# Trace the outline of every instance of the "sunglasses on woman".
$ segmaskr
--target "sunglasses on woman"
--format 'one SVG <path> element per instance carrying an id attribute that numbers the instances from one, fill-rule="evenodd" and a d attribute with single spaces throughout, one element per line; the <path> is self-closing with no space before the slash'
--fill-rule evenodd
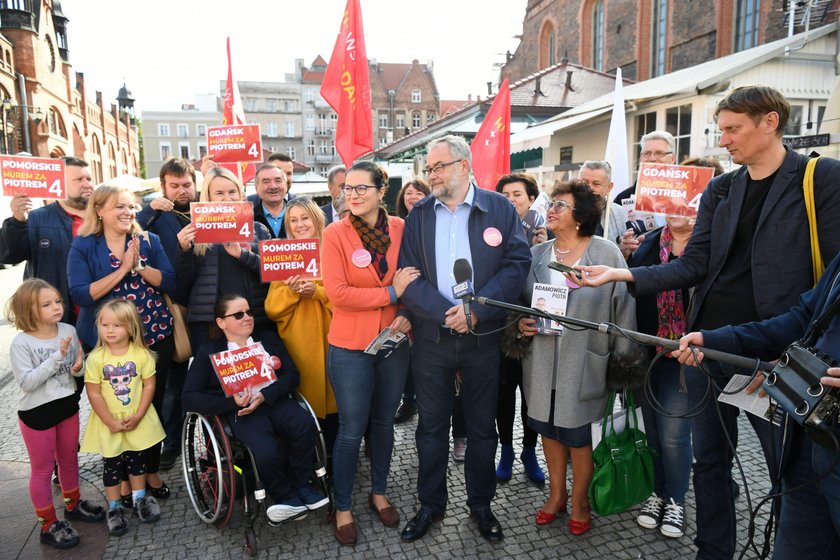
<path id="1" fill-rule="evenodd" d="M 225 315 L 221 318 L 227 318 L 232 317 L 236 320 L 242 320 L 246 314 L 249 317 L 253 317 L 254 315 L 253 311 L 249 310 L 244 311 L 240 311 L 233 313 Z"/>

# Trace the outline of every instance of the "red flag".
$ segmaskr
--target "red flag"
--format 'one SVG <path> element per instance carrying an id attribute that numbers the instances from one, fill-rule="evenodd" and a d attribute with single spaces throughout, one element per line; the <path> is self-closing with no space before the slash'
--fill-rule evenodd
<path id="1" fill-rule="evenodd" d="M 373 146 L 373 139 L 370 86 L 360 4 L 359 0 L 347 0 L 339 33 L 320 90 L 321 95 L 338 115 L 336 134 L 336 148 L 346 166 L 350 167 L 356 158 L 372 150 Z"/>
<path id="2" fill-rule="evenodd" d="M 510 92 L 507 78 L 501 86 L 497 95 L 471 145 L 473 174 L 479 187 L 490 190 L 494 190 L 499 178 L 503 175 L 510 173 Z"/>
<path id="3" fill-rule="evenodd" d="M 223 125 L 245 124 L 244 113 L 239 91 L 238 86 L 233 77 L 230 49 L 230 38 L 226 38 L 226 46 L 228 66 L 227 79 L 224 98 L 223 113 Z M 256 169 L 256 165 L 252 163 L 234 163 L 230 164 L 219 164 L 241 178 L 243 185 L 254 179 Z"/>

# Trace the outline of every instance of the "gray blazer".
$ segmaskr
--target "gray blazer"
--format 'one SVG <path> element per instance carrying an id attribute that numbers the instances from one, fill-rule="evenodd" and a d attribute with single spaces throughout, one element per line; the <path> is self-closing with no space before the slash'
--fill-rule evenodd
<path id="1" fill-rule="evenodd" d="M 603 417 L 608 393 L 606 386 L 608 360 L 611 352 L 627 353 L 633 343 L 623 338 L 617 338 L 589 330 L 574 330 L 565 328 L 561 336 L 547 335 L 536 335 L 527 356 L 523 361 L 523 386 L 528 409 L 528 416 L 546 423 L 554 405 L 554 425 L 566 428 L 580 427 Z M 600 287 L 573 289 L 569 295 L 566 315 L 580 319 L 596 322 L 613 322 L 624 328 L 636 330 L 635 301 L 627 291 L 625 283 L 609 283 Z M 619 268 L 626 268 L 625 261 L 616 244 L 594 235 L 580 261 L 581 265 L 599 264 Z M 530 302 L 533 283 L 550 283 L 551 270 L 547 267 L 552 258 L 553 241 L 547 241 L 532 248 L 532 263 L 523 295 Z M 556 391 L 554 403 L 551 402 L 551 391 Z"/>

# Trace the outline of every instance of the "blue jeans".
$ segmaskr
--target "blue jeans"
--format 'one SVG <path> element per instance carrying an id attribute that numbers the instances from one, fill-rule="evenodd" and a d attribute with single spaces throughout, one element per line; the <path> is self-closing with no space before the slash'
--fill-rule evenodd
<path id="1" fill-rule="evenodd" d="M 371 474 L 372 493 L 381 494 L 386 493 L 393 443 L 394 416 L 400 401 L 410 357 L 409 344 L 403 344 L 384 359 L 356 350 L 348 350 L 330 345 L 327 359 L 329 378 L 337 400 L 339 419 L 339 427 L 333 454 L 334 485 L 336 508 L 341 511 L 351 510 L 353 486 L 360 444 L 370 418 Z"/>
<path id="2" fill-rule="evenodd" d="M 694 474 L 693 479 L 696 503 L 696 517 L 697 535 L 694 541 L 698 549 L 697 559 L 729 560 L 734 556 L 736 544 L 736 523 L 734 499 L 729 481 L 731 470 L 731 453 L 726 436 L 726 432 L 735 443 L 737 439 L 737 419 L 738 411 L 735 407 L 717 402 L 718 392 L 713 389 L 701 413 L 692 420 L 693 451 L 695 460 L 693 467 Z M 697 368 L 685 367 L 685 373 L 689 391 L 689 408 L 694 408 L 705 394 L 706 378 Z M 717 384 L 725 386 L 726 380 L 721 378 L 721 369 L 710 361 L 704 365 L 715 377 Z"/>
<path id="3" fill-rule="evenodd" d="M 840 467 L 835 467 L 829 474 L 815 485 L 810 485 L 783 497 L 773 556 L 774 560 L 826 560 L 840 558 Z M 783 488 L 786 492 L 826 472 L 833 464 L 836 451 L 816 444 L 798 427 L 793 431 L 794 442 L 783 473 Z"/>
<path id="4" fill-rule="evenodd" d="M 455 374 L 460 370 L 462 378 L 461 392 L 468 444 L 466 453 L 465 472 L 468 508 L 473 511 L 489 510 L 496 489 L 495 458 L 497 439 L 495 421 L 498 389 L 499 337 L 484 337 L 480 339 L 472 335 L 456 336 L 442 328 L 438 342 L 422 339 L 415 340 L 412 361 L 419 414 L 416 438 L 419 458 L 418 491 L 421 506 L 436 514 L 445 511 L 447 504 L 447 470 L 448 466 L 450 421 L 453 411 Z"/>
<path id="5" fill-rule="evenodd" d="M 654 450 L 653 461 L 656 494 L 667 502 L 670 497 L 677 503 L 684 504 L 686 494 L 688 490 L 692 461 L 691 429 L 692 421 L 687 418 L 670 418 L 655 412 L 653 404 L 646 398 L 641 400 L 641 405 L 648 444 Z M 689 410 L 689 397 L 696 401 L 704 392 L 704 380 L 695 379 L 702 382 L 688 386 L 688 376 L 686 376 L 686 391 L 681 391 L 679 363 L 675 360 L 663 357 L 656 362 L 650 378 L 651 390 L 660 408 L 669 415 L 684 416 Z"/>

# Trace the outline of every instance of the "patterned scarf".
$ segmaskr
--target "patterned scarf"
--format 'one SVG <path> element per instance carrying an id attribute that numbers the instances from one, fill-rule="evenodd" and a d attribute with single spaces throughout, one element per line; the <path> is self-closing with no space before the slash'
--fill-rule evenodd
<path id="1" fill-rule="evenodd" d="M 383 280 L 388 271 L 388 265 L 385 256 L 391 242 L 389 234 L 388 216 L 384 209 L 380 208 L 378 217 L 374 227 L 371 228 L 363 219 L 350 213 L 349 217 L 350 221 L 361 240 L 365 249 L 370 253 L 374 267 L 380 280 Z"/>
<path id="2" fill-rule="evenodd" d="M 672 340 L 677 340 L 685 333 L 687 325 L 682 289 L 663 291 L 657 294 L 657 305 L 659 317 L 657 336 Z M 669 263 L 672 244 L 672 234 L 666 225 L 662 230 L 660 238 L 660 249 L 659 254 L 661 263 Z M 663 348 L 657 347 L 658 352 Z"/>

